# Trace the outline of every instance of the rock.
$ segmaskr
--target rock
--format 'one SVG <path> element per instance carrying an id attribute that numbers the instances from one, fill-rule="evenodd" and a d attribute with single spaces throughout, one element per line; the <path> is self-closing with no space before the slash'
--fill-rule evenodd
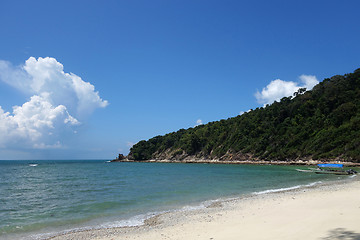
<path id="1" fill-rule="evenodd" d="M 122 154 L 119 154 L 117 158 L 113 160 L 110 161 L 113 162 L 124 161 L 126 158 L 127 157 Z"/>

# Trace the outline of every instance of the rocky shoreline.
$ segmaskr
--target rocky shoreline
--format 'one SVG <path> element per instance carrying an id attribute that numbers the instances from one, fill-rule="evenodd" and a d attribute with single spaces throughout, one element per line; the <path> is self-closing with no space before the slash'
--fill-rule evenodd
<path id="1" fill-rule="evenodd" d="M 329 160 L 291 160 L 287 161 L 269 160 L 270 161 L 262 160 L 226 160 L 220 159 L 222 160 L 216 159 L 188 159 L 176 160 L 160 159 L 142 160 L 140 161 L 136 160 L 132 160 L 125 158 L 121 159 L 115 159 L 110 162 L 136 162 L 159 163 L 187 163 L 210 164 L 242 164 L 265 165 L 315 165 L 323 163 L 327 163 L 342 164 L 346 167 L 359 167 L 360 163 L 349 162 Z"/>

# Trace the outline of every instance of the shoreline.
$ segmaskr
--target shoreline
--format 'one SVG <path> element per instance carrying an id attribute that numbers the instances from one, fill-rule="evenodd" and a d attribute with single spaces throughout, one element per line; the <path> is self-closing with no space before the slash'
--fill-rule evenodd
<path id="1" fill-rule="evenodd" d="M 315 238 L 321 236 L 326 236 L 329 231 L 313 229 L 313 225 L 318 226 L 320 221 L 326 221 L 333 224 L 335 219 L 326 216 L 326 210 L 332 213 L 337 206 L 325 206 L 337 199 L 341 199 L 340 213 L 336 220 L 344 217 L 354 222 L 355 226 L 348 223 L 339 226 L 349 232 L 360 235 L 360 228 L 356 224 L 360 219 L 360 201 L 357 197 L 360 192 L 360 183 L 359 176 L 337 181 L 311 185 L 282 191 L 269 192 L 262 194 L 253 194 L 215 201 L 204 208 L 190 211 L 175 211 L 162 213 L 146 219 L 143 225 L 132 227 L 121 227 L 97 229 L 70 232 L 47 238 L 56 240 L 71 239 L 98 239 L 102 240 L 133 239 L 238 239 L 239 235 L 248 237 L 242 239 L 268 239 L 269 234 L 275 234 L 272 238 L 283 239 L 301 239 L 306 238 L 313 239 L 337 239 L 335 238 Z M 302 232 L 302 237 L 296 238 L 290 236 L 298 224 L 294 222 L 293 218 L 303 221 L 305 219 L 310 222 L 305 222 L 313 234 L 315 230 L 314 238 L 301 226 Z M 307 203 L 306 207 L 292 217 L 288 216 L 292 213 L 297 209 Z M 259 232 L 259 228 L 265 229 L 266 234 L 262 237 L 254 234 Z M 353 204 L 344 204 L 344 201 L 355 201 L 350 196 L 355 196 L 357 207 Z M 278 219 L 284 219 L 284 223 L 292 223 L 287 228 L 282 226 L 283 222 Z M 277 226 L 281 228 L 280 233 L 272 230 Z M 322 218 L 318 211 L 322 212 L 324 217 L 324 210 L 326 219 Z M 353 207 L 353 213 L 349 215 L 349 208 Z M 306 214 L 319 217 L 311 219 Z M 271 229 L 263 225 L 273 225 Z M 315 204 L 315 208 L 308 205 Z M 322 209 L 321 202 L 325 204 Z M 281 233 L 284 237 L 278 237 Z M 343 214 L 347 211 L 348 216 Z"/>
<path id="2" fill-rule="evenodd" d="M 126 159 L 118 160 L 120 159 L 115 159 L 110 161 L 111 163 L 116 162 L 125 162 L 148 163 L 184 163 L 207 164 L 238 164 L 261 165 L 304 165 L 309 166 L 326 163 L 337 164 L 342 164 L 346 167 L 360 167 L 360 163 L 331 160 L 327 161 L 323 160 L 301 160 L 281 161 L 269 160 L 271 161 L 259 160 L 230 160 L 208 159 L 194 159 L 186 160 L 188 159 L 178 160 L 159 159 L 143 160 L 132 160 Z"/>

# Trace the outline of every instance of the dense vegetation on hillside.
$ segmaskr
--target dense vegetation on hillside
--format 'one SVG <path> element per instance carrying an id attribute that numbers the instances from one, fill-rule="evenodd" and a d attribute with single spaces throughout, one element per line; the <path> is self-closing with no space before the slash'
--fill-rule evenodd
<path id="1" fill-rule="evenodd" d="M 310 91 L 300 90 L 291 97 L 285 97 L 279 102 L 275 102 L 269 106 L 258 108 L 242 115 L 224 120 L 209 123 L 185 130 L 184 129 L 162 136 L 158 136 L 145 141 L 141 141 L 132 147 L 128 159 L 140 160 L 153 159 L 182 159 L 189 156 L 207 159 L 214 159 L 227 157 L 233 159 L 240 156 L 250 156 L 254 159 L 281 160 L 293 160 L 302 158 L 313 159 L 332 159 L 336 158 L 347 161 L 360 161 L 360 69 L 357 69 L 354 73 L 338 76 L 323 80 Z"/>

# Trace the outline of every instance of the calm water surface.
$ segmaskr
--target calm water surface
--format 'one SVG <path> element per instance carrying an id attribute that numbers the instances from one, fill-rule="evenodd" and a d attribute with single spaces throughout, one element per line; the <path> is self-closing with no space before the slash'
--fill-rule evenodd
<path id="1" fill-rule="evenodd" d="M 267 192 L 276 189 L 284 189 L 337 179 L 340 176 L 310 174 L 297 172 L 294 166 L 265 166 L 243 165 L 201 164 L 141 163 L 108 163 L 102 160 L 85 161 L 0 161 L 0 239 L 35 239 L 47 236 L 46 233 L 56 233 L 68 230 L 82 228 L 121 226 L 128 226 L 141 224 L 145 218 L 161 211 L 190 209 L 203 206 L 205 201 L 231 197 L 236 197 L 246 194 Z"/>

